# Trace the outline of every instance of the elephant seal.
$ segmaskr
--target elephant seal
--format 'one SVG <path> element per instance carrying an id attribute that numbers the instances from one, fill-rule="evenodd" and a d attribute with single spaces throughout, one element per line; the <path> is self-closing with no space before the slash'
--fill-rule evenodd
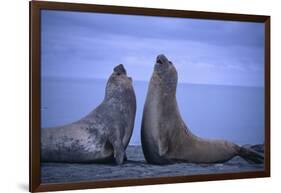
<path id="1" fill-rule="evenodd" d="M 106 86 L 105 97 L 102 103 L 86 116 L 76 122 L 66 125 L 58 127 L 41 129 L 41 161 L 46 162 L 110 162 L 114 161 L 118 164 L 122 164 L 126 158 L 125 151 L 131 137 L 134 125 L 136 109 L 136 99 L 134 90 L 132 84 L 132 79 L 128 77 L 122 63 L 114 68 L 113 72 L 109 78 Z"/>
<path id="2" fill-rule="evenodd" d="M 192 133 L 188 128 L 182 119 L 179 110 L 176 98 L 177 76 L 177 72 L 172 62 L 171 62 L 163 55 L 159 55 L 156 60 L 153 73 L 150 82 L 144 108 L 141 129 L 141 141 L 144 155 L 148 163 L 155 164 L 167 164 L 177 162 L 202 163 L 213 163 L 226 161 L 238 155 L 250 162 L 259 163 L 263 163 L 264 156 L 250 149 L 245 148 L 224 140 L 213 140 L 200 138 Z"/>

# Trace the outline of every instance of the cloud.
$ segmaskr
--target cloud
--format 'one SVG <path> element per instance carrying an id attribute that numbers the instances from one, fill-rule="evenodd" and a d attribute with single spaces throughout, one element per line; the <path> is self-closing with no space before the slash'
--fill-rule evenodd
<path id="1" fill-rule="evenodd" d="M 83 31 L 83 35 L 91 35 L 93 32 L 96 36 L 107 34 L 116 34 L 137 37 L 141 37 L 165 39 L 175 39 L 194 40 L 214 43 L 223 45 L 228 44 L 235 44 L 253 46 L 263 46 L 263 23 L 227 21 L 192 19 L 173 18 L 161 17 L 137 16 L 132 16 L 96 13 L 56 11 L 43 11 L 43 16 L 48 16 L 44 20 L 47 25 L 51 25 L 60 28 L 68 29 L 72 33 Z"/>
<path id="2" fill-rule="evenodd" d="M 263 86 L 263 65 L 264 61 L 263 54 L 264 41 L 263 24 L 257 23 L 219 21 L 155 17 L 84 13 L 78 12 L 52 11 L 42 11 L 42 74 L 46 76 L 63 76 L 80 77 L 107 78 L 115 65 L 122 63 L 126 66 L 128 73 L 136 80 L 148 80 L 152 72 L 156 56 L 162 53 L 166 54 L 175 65 L 179 73 L 179 81 L 193 83 L 249 85 Z"/>

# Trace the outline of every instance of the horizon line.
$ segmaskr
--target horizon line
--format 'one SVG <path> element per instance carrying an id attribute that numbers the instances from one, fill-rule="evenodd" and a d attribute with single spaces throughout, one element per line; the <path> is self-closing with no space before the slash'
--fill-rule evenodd
<path id="1" fill-rule="evenodd" d="M 264 88 L 264 85 L 251 85 L 247 84 L 243 85 L 239 84 L 226 84 L 212 83 L 188 82 L 182 82 L 178 81 L 178 84 L 186 84 L 199 85 L 203 85 L 220 86 L 231 86 L 236 87 L 234 86 L 241 87 L 251 87 Z M 87 77 L 69 76 L 62 76 L 46 75 L 48 76 L 45 75 L 41 76 L 41 80 L 43 78 L 62 79 L 70 79 L 75 80 L 73 79 L 88 80 L 103 80 L 107 81 L 107 78 L 95 77 Z M 134 84 L 134 82 L 149 82 L 149 80 L 132 79 Z"/>

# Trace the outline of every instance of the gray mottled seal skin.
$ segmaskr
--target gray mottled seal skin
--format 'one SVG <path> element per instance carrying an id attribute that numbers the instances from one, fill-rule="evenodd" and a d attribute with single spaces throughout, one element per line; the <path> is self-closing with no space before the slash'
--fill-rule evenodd
<path id="1" fill-rule="evenodd" d="M 250 162 L 263 163 L 263 155 L 260 154 L 254 151 L 224 140 L 212 140 L 200 138 L 192 133 L 185 124 L 181 117 L 176 98 L 177 76 L 177 72 L 173 64 L 163 55 L 159 55 L 156 60 L 153 73 L 150 81 L 147 95 L 144 107 L 141 130 L 141 139 L 143 151 L 146 159 L 149 163 L 156 164 L 167 164 L 180 161 L 195 163 L 207 163 L 224 162 L 238 155 Z"/>
<path id="2" fill-rule="evenodd" d="M 41 129 L 41 161 L 50 162 L 110 162 L 115 160 L 117 164 L 122 164 L 125 158 L 125 150 L 128 145 L 133 130 L 136 110 L 136 99 L 134 90 L 132 84 L 132 79 L 126 75 L 126 71 L 121 63 L 120 65 L 116 66 L 108 81 L 106 86 L 105 97 L 102 103 L 85 117 L 73 123 L 61 127 Z"/>

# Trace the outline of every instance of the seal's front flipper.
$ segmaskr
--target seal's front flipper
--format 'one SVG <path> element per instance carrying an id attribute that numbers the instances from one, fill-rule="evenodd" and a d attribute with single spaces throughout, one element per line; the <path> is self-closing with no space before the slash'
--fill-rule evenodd
<path id="1" fill-rule="evenodd" d="M 160 157 L 164 157 L 168 151 L 168 142 L 167 138 L 163 136 L 163 137 L 160 138 L 158 142 L 158 152 Z"/>
<path id="2" fill-rule="evenodd" d="M 125 161 L 129 160 L 127 158 L 126 152 L 124 152 L 124 161 Z"/>
<path id="3" fill-rule="evenodd" d="M 123 143 L 116 142 L 113 144 L 114 152 L 114 157 L 117 164 L 119 165 L 123 164 L 125 156 L 125 153 L 124 148 L 122 144 Z"/>
<path id="4" fill-rule="evenodd" d="M 114 136 L 113 134 L 109 139 L 110 143 L 112 144 L 114 155 L 115 162 L 119 165 L 123 164 L 125 156 L 125 150 L 120 137 L 119 136 L 117 132 Z"/>

